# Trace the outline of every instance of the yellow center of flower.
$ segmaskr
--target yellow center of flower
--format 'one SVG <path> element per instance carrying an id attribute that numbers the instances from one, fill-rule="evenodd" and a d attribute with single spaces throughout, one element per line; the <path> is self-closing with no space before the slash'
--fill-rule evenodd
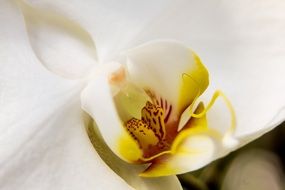
<path id="1" fill-rule="evenodd" d="M 144 157 L 149 157 L 154 155 L 165 149 L 166 149 L 170 148 L 168 147 L 166 141 L 165 142 L 166 132 L 164 120 L 164 110 L 160 107 L 155 105 L 148 101 L 144 107 L 141 112 L 141 120 L 134 118 L 133 118 L 128 121 L 127 122 L 126 127 L 131 136 L 136 140 L 140 147 L 143 151 L 144 155 Z"/>
<path id="2" fill-rule="evenodd" d="M 208 86 L 208 73 L 206 69 L 195 54 L 189 55 L 192 56 L 194 63 L 188 67 L 176 74 L 177 79 L 172 77 L 173 83 L 177 84 L 173 92 L 162 82 L 163 88 L 156 83 L 149 82 L 149 85 L 139 81 L 130 82 L 133 76 L 129 76 L 124 68 L 114 73 L 110 78 L 110 84 L 112 84 L 112 91 L 114 94 L 114 101 L 121 123 L 123 129 L 117 141 L 117 150 L 120 156 L 129 163 L 151 163 L 150 167 L 141 175 L 146 176 L 160 176 L 163 174 L 172 174 L 177 173 L 177 170 L 169 167 L 165 167 L 165 162 L 174 164 L 175 160 L 183 157 L 196 156 L 204 152 L 203 148 L 205 144 L 202 143 L 201 147 L 196 145 L 194 139 L 206 136 L 206 139 L 214 138 L 222 141 L 226 138 L 216 130 L 208 127 L 207 123 L 206 114 L 219 96 L 223 98 L 232 116 L 232 121 L 230 129 L 225 133 L 230 135 L 234 131 L 235 123 L 235 118 L 233 109 L 229 101 L 221 91 L 215 92 L 209 104 L 205 106 L 198 99 Z M 188 144 L 188 138 L 193 142 L 193 144 Z M 207 141 L 206 145 L 210 145 L 211 143 Z M 159 79 L 165 77 L 161 75 Z"/>
<path id="3" fill-rule="evenodd" d="M 201 102 L 194 112 L 193 109 L 193 104 L 197 98 L 194 101 L 185 112 L 188 118 L 182 130 L 178 130 L 178 126 L 182 116 L 182 113 L 179 114 L 172 111 L 172 105 L 166 100 L 160 96 L 157 96 L 152 90 L 144 90 L 145 94 L 148 97 L 146 102 L 136 117 L 130 117 L 125 121 L 124 126 L 131 140 L 125 137 L 125 140 L 121 141 L 122 152 L 126 157 L 131 158 L 133 157 L 140 158 L 136 161 L 144 163 L 149 162 L 153 162 L 153 160 L 158 159 L 163 155 L 174 154 L 179 148 L 179 146 L 189 133 L 199 133 L 202 131 L 206 132 L 207 131 L 213 135 L 220 136 L 212 130 L 207 128 L 206 120 L 205 116 L 208 110 L 211 108 L 218 97 L 222 97 L 230 111 L 232 118 L 232 122 L 230 131 L 234 130 L 235 122 L 234 112 L 230 103 L 223 93 L 220 91 L 215 92 L 212 99 L 205 108 Z M 120 101 L 127 102 L 122 98 L 126 96 L 128 100 L 131 92 L 132 96 L 137 97 L 137 93 L 142 91 L 130 91 L 129 87 L 127 87 L 128 93 L 123 96 L 119 95 Z M 133 147 L 134 149 L 126 151 L 125 146 Z M 136 151 L 135 145 L 130 145 L 133 143 L 137 144 L 139 151 Z M 199 124 L 195 124 L 196 119 L 200 119 Z M 200 126 L 196 127 L 192 129 L 193 126 Z M 130 160 L 134 161 L 136 160 L 131 159 Z"/>

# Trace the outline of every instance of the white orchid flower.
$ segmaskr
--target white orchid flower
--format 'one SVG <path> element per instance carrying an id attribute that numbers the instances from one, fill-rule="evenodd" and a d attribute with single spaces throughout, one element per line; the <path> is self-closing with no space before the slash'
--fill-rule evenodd
<path id="1" fill-rule="evenodd" d="M 44 1 L 10 1 L 2 0 L 0 4 L 0 43 L 0 106 L 0 189 L 7 189 L 166 189 L 182 189 L 175 174 L 193 171 L 247 143 L 275 127 L 284 120 L 285 69 L 284 24 L 284 2 L 280 0 L 252 2 L 228 1 L 180 1 L 170 2 L 160 1 L 150 2 L 128 1 L 124 2 L 108 1 Z M 188 48 L 188 44 L 196 51 L 207 67 L 208 71 L 194 52 Z M 148 42 L 160 38 L 165 38 L 183 41 L 159 40 Z M 95 120 L 93 124 L 83 109 Z M 225 94 L 215 89 L 222 89 Z M 156 112 L 162 116 L 156 116 Z"/>

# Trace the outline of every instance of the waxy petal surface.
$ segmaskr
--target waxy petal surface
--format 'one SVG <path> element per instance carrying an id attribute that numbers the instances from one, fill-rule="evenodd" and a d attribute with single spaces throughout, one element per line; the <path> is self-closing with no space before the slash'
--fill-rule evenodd
<path id="1" fill-rule="evenodd" d="M 134 47 L 129 43 L 134 39 L 135 39 L 148 23 L 159 14 L 159 12 L 165 8 L 169 3 L 169 1 L 162 0 L 154 1 L 149 0 L 145 1 L 137 1 L 129 0 L 119 1 L 113 0 L 103 1 L 97 0 L 84 2 L 76 0 L 64 0 L 60 1 L 40 0 L 28 0 L 32 5 L 57 12 L 58 12 L 78 23 L 91 35 L 96 45 L 99 61 L 104 62 L 111 59 L 123 49 Z"/>
<path id="2" fill-rule="evenodd" d="M 114 14 L 115 10 L 121 10 L 127 12 L 117 4 L 99 3 L 100 6 L 93 6 L 99 2 L 80 5 L 75 2 L 33 1 L 33 5 L 49 9 L 58 12 L 64 12 L 64 15 L 83 26 L 91 36 L 95 36 L 99 56 L 103 61 L 110 54 L 110 59 L 121 49 L 150 40 L 160 38 L 172 38 L 184 41 L 197 51 L 211 71 L 212 85 L 205 99 L 208 100 L 211 92 L 217 88 L 222 89 L 232 101 L 236 111 L 238 124 L 235 135 L 244 140 L 241 145 L 261 135 L 274 127 L 284 120 L 285 116 L 284 108 L 285 104 L 284 95 L 285 84 L 284 75 L 284 48 L 283 37 L 285 30 L 283 21 L 285 17 L 284 11 L 285 3 L 280 0 L 252 2 L 228 1 L 188 1 L 183 0 L 173 2 L 159 17 L 147 25 L 148 19 L 142 21 L 140 26 L 126 32 L 126 26 L 132 26 L 141 19 L 140 14 L 146 10 L 138 6 L 142 11 L 135 10 L 131 14 L 138 15 L 138 20 L 130 20 L 125 18 L 133 18 L 123 14 L 119 11 Z M 209 123 L 220 131 L 224 117 L 217 117 L 224 109 L 216 108 L 212 117 L 209 112 Z M 119 32 L 115 35 L 111 35 L 115 29 L 122 29 L 123 32 Z M 119 23 L 115 28 L 110 28 L 112 22 Z M 83 6 L 87 7 L 85 15 L 81 11 Z M 93 28 L 93 23 L 100 23 L 94 25 L 101 29 Z M 93 11 L 93 7 L 98 7 L 97 11 Z M 121 23 L 116 18 L 123 18 Z M 95 15 L 102 14 L 104 18 Z M 102 19 L 106 21 L 101 23 Z"/>

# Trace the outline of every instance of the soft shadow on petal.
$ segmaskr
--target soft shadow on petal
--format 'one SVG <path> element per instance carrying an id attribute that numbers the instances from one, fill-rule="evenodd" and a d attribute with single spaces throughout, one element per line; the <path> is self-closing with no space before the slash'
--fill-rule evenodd
<path id="1" fill-rule="evenodd" d="M 22 15 L 18 8 L 10 1 L 1 1 L 0 20 L 1 25 L 0 32 L 1 43 L 0 44 L 0 60 L 1 64 L 0 75 L 0 181 L 0 189 L 53 189 L 57 190 L 64 189 L 127 189 L 131 188 L 104 163 L 92 147 L 85 130 L 83 121 L 82 112 L 80 108 L 79 93 L 82 89 L 84 83 L 77 81 L 72 81 L 63 79 L 52 74 L 42 67 L 39 62 L 30 46 L 26 32 Z"/>
<path id="2" fill-rule="evenodd" d="M 88 133 L 91 141 L 96 150 L 104 161 L 122 178 L 130 185 L 137 190 L 147 190 L 151 189 L 160 190 L 169 189 L 174 190 L 178 190 L 182 189 L 182 188 L 176 176 L 174 175 L 167 177 L 148 178 L 140 177 L 139 175 L 146 167 L 146 165 L 139 165 L 129 164 L 122 160 L 114 154 L 104 141 L 95 123 L 94 124 L 90 123 L 88 127 Z"/>
<path id="3" fill-rule="evenodd" d="M 78 78 L 86 76 L 89 72 L 96 64 L 96 49 L 91 37 L 78 23 L 74 22 L 60 14 L 50 11 L 33 7 L 22 1 L 18 1 L 19 6 L 23 13 L 26 23 L 27 30 L 31 44 L 37 56 L 47 69 L 61 76 L 68 78 Z"/>
<path id="4" fill-rule="evenodd" d="M 136 37 L 139 32 L 167 5 L 169 4 L 169 1 L 162 0 L 154 1 L 148 0 L 144 1 L 134 0 L 124 0 L 118 1 L 114 0 L 106 1 L 95 0 L 91 1 L 69 0 L 54 1 L 46 0 L 27 0 L 34 6 L 60 13 L 80 24 L 83 27 L 90 33 L 96 44 L 99 59 L 101 62 L 107 59 L 111 59 L 114 54 L 118 54 L 121 49 L 127 48 L 129 42 Z"/>
<path id="5" fill-rule="evenodd" d="M 278 157 L 274 153 L 263 150 L 254 149 L 252 150 L 248 150 L 237 156 L 229 166 L 226 172 L 222 181 L 222 185 L 221 190 L 227 190 L 229 189 L 234 190 L 268 190 L 266 189 L 279 190 L 284 189 L 284 174 L 282 170 L 282 165 Z"/>

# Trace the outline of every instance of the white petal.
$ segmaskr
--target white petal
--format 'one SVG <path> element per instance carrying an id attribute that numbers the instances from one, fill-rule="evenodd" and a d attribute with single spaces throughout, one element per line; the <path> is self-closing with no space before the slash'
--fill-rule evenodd
<path id="1" fill-rule="evenodd" d="M 108 167 L 100 158 L 91 145 L 84 128 L 80 107 L 79 98 L 79 93 L 82 88 L 83 82 L 65 80 L 48 72 L 42 67 L 31 49 L 26 32 L 24 28 L 24 20 L 19 10 L 13 2 L 9 1 L 1 1 L 0 28 L 1 39 L 0 48 L 0 60 L 1 64 L 0 75 L 0 181 L 0 189 L 92 189 L 96 188 L 103 189 L 126 189 L 131 188 Z"/>
<path id="2" fill-rule="evenodd" d="M 21 9 L 25 18 L 27 30 L 29 35 L 29 39 L 36 54 L 43 64 L 46 67 L 51 71 L 63 77 L 72 78 L 84 77 L 96 64 L 96 52 L 94 44 L 89 34 L 77 23 L 61 15 L 47 10 L 35 8 L 19 0 L 19 6 Z"/>
<path id="3" fill-rule="evenodd" d="M 0 184 L 1 189 L 16 189 L 20 187 L 24 189 L 92 189 L 96 188 L 101 189 L 131 189 L 124 181 L 107 166 L 95 151 L 91 145 L 85 130 L 79 107 L 80 105 L 78 101 L 76 102 L 69 101 L 69 105 L 64 105 L 60 108 L 50 108 L 49 112 L 53 112 L 43 116 L 43 112 L 31 112 L 36 118 L 30 118 L 26 121 L 19 124 L 7 132 L 1 139 L 1 156 L 0 160 L 1 168 L 0 176 L 2 180 Z M 56 106 L 60 105 L 58 102 Z M 11 151 L 11 154 L 7 154 Z"/>
<path id="4" fill-rule="evenodd" d="M 112 54 L 117 54 L 122 48 L 126 48 L 129 42 L 135 38 L 141 31 L 147 23 L 151 22 L 154 17 L 159 14 L 159 11 L 165 7 L 169 2 L 164 0 L 153 1 L 149 0 L 145 1 L 133 0 L 115 1 L 117 0 L 104 1 L 96 0 L 83 2 L 79 0 L 63 0 L 59 1 L 41 0 L 28 0 L 35 6 L 37 6 L 60 13 L 80 24 L 83 27 L 90 33 L 96 44 L 100 61 L 103 61 L 111 58 Z"/>
<path id="5" fill-rule="evenodd" d="M 209 70 L 211 83 L 209 92 L 217 88 L 222 89 L 232 102 L 236 111 L 238 124 L 236 134 L 236 136 L 241 137 L 251 135 L 251 140 L 271 129 L 284 120 L 285 116 L 284 105 L 285 107 L 285 77 L 284 73 L 285 67 L 285 40 L 284 36 L 285 30 L 284 24 L 285 14 L 284 10 L 285 6 L 285 2 L 281 0 L 265 1 L 267 0 L 246 2 L 237 0 L 231 1 L 213 1 L 209 0 L 203 1 L 192 1 L 183 0 L 173 2 L 172 6 L 165 10 L 158 20 L 154 20 L 152 24 L 147 27 L 141 37 L 137 39 L 137 43 L 160 38 L 172 38 L 186 42 L 195 50 Z"/>

